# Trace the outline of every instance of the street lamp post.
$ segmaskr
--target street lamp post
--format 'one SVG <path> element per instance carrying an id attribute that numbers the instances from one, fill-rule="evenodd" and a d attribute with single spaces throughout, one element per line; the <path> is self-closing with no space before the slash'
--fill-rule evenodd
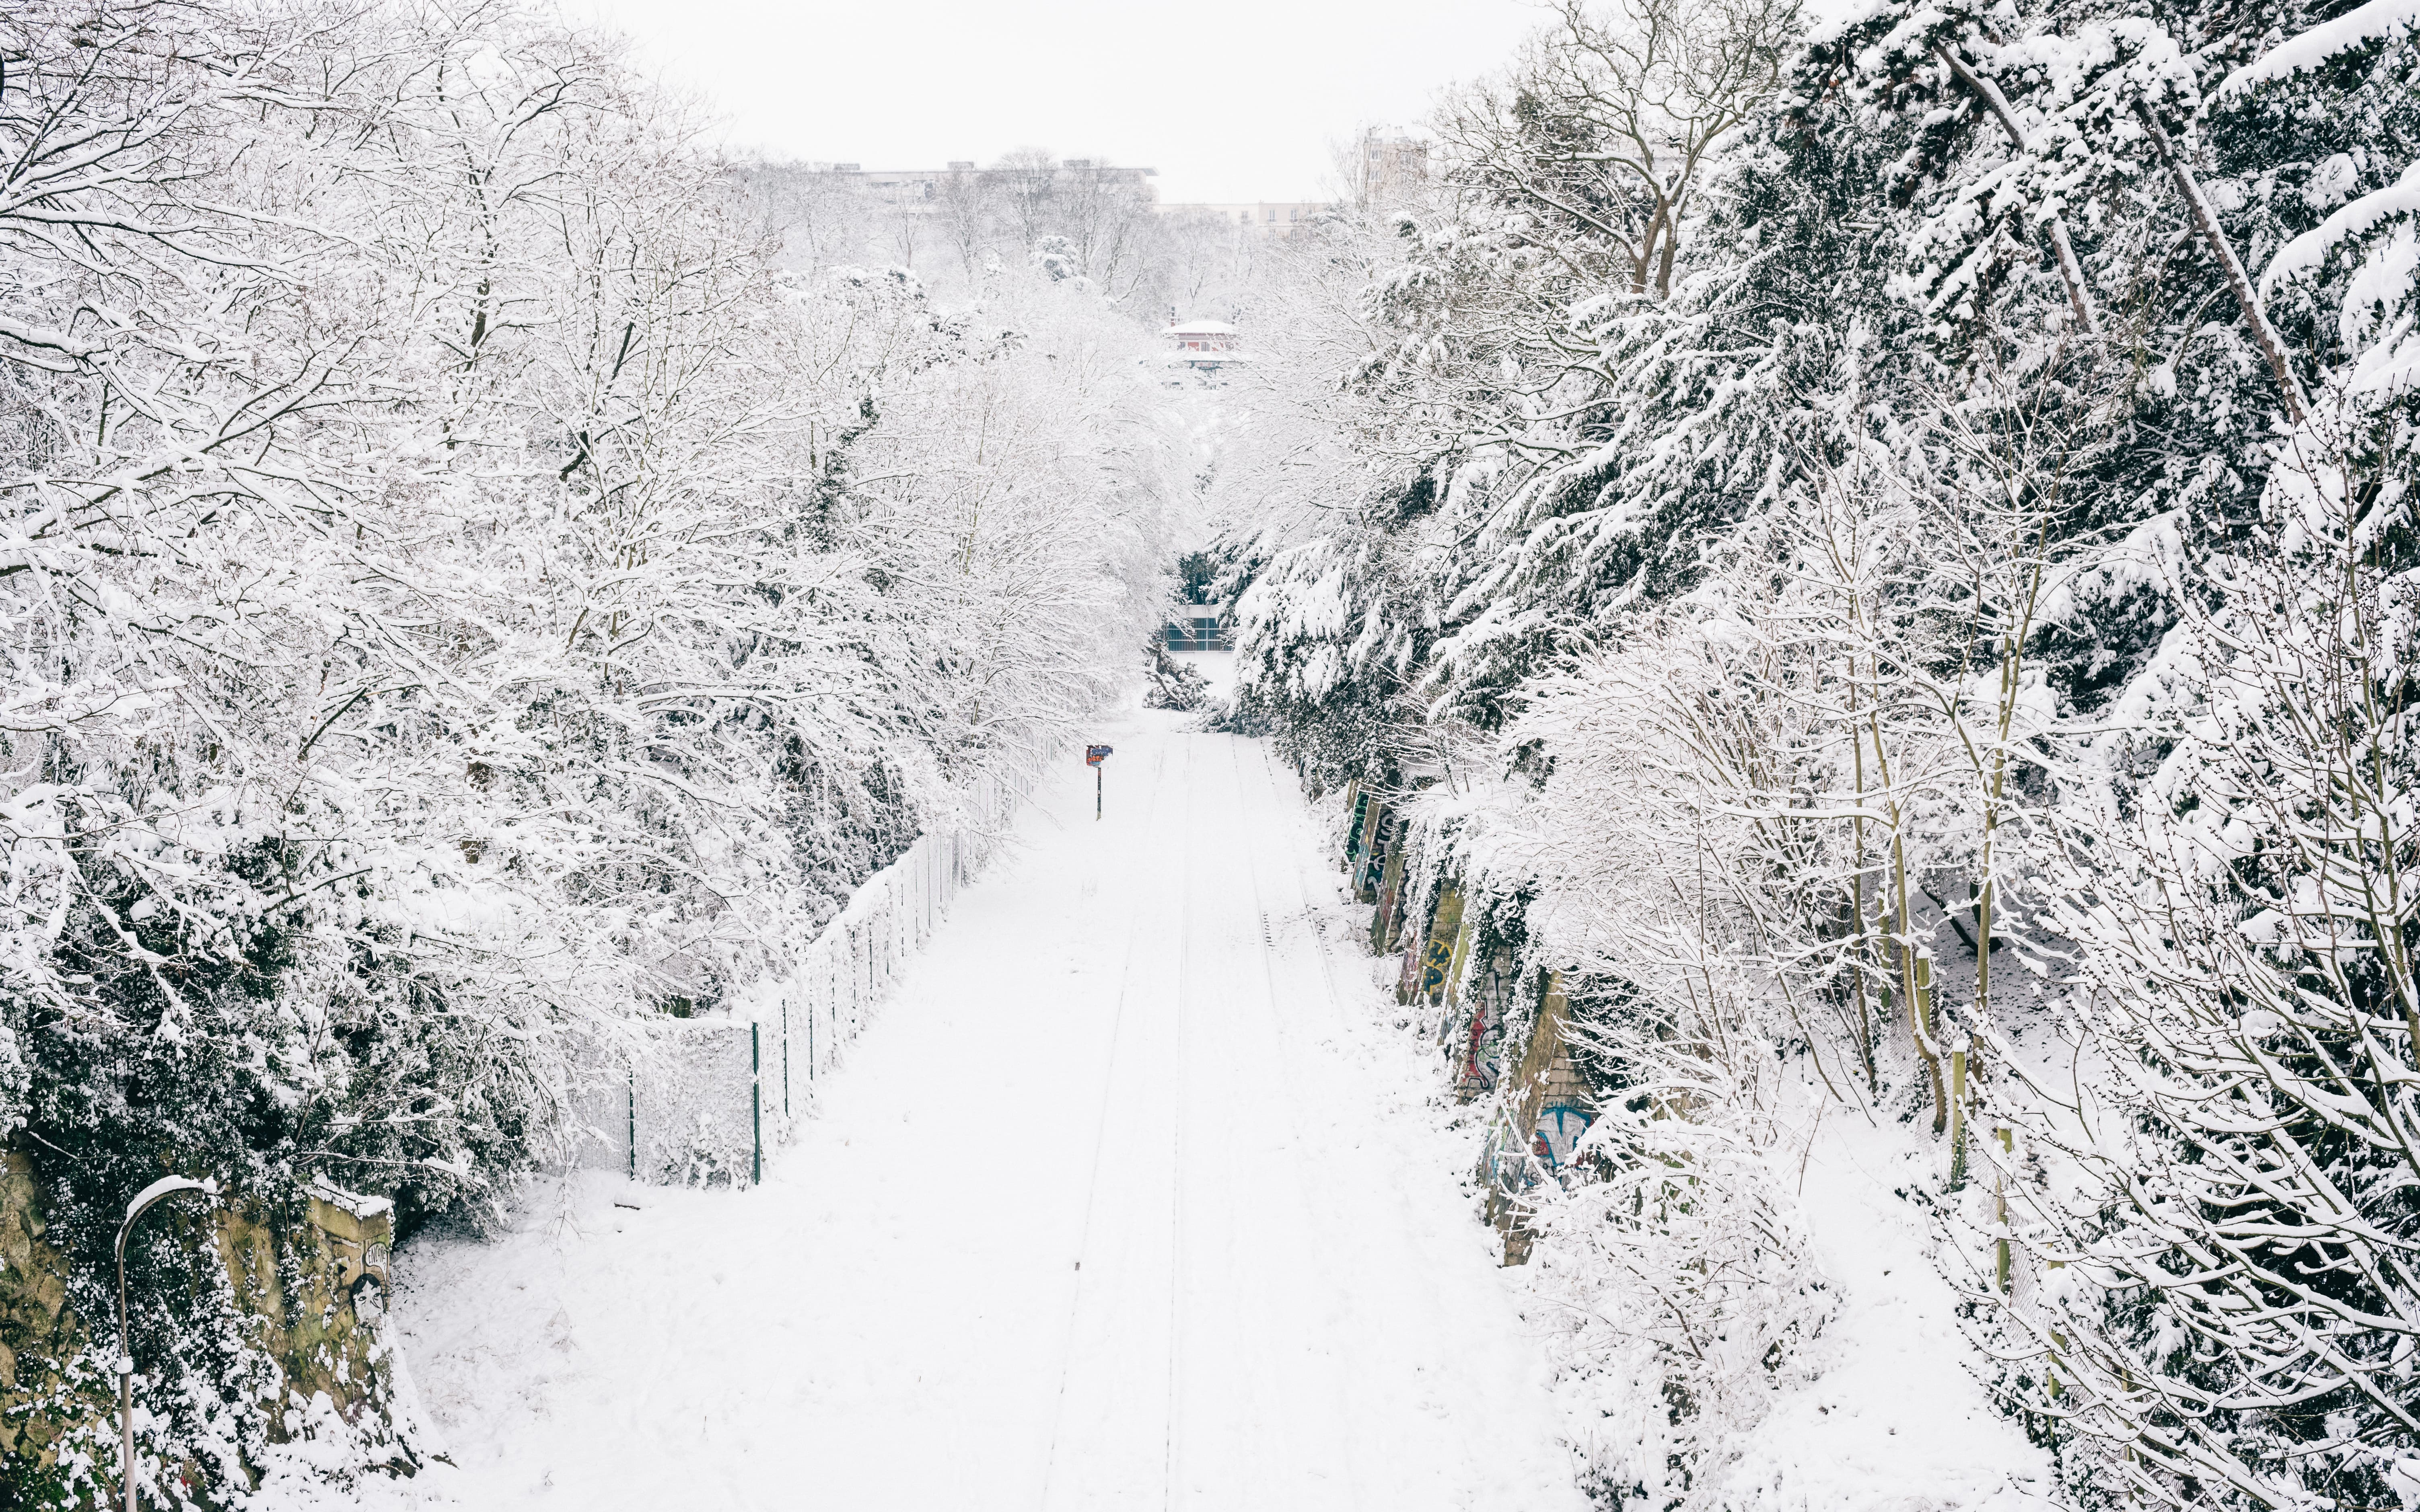
<path id="1" fill-rule="evenodd" d="M 134 1460 L 132 1388 L 134 1367 L 129 1338 L 125 1257 L 127 1244 L 135 1225 L 144 1212 L 164 1198 L 192 1191 L 214 1200 L 218 1193 L 215 1182 L 168 1175 L 147 1185 L 131 1200 L 115 1240 L 118 1279 L 117 1317 L 120 1350 L 117 1365 L 120 1386 L 122 1439 L 122 1477 L 124 1512 L 139 1512 Z"/>

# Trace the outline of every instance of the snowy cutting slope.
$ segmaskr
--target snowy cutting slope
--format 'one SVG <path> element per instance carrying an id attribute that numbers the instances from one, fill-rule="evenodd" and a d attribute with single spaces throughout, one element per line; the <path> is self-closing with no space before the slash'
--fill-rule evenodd
<path id="1" fill-rule="evenodd" d="M 598 1509 L 716 1507 L 1496 1509 L 1540 1512 L 1580 1506 L 1544 1364 L 1458 1180 L 1472 1148 L 1429 1103 L 1436 1080 L 1344 937 L 1332 883 L 1288 773 L 1271 769 L 1261 743 L 1177 732 L 1170 716 L 1138 715 L 1114 731 L 1106 821 L 1074 745 L 1018 825 L 1022 844 L 970 890 L 824 1090 L 823 1107 L 752 1193 L 670 1191 L 592 1176 L 541 1193 L 517 1232 L 499 1244 L 429 1243 L 405 1253 L 400 1301 L 411 1366 L 457 1461 L 380 1494 L 408 1504 Z"/>

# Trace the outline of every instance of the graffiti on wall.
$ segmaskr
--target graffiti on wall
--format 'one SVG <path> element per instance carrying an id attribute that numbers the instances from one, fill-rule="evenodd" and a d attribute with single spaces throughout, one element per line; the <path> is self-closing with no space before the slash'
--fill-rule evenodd
<path id="1" fill-rule="evenodd" d="M 1440 1002 L 1454 967 L 1462 903 L 1454 885 L 1443 882 L 1427 915 L 1427 924 L 1404 945 L 1404 960 L 1398 984 L 1399 1000 L 1408 1003 L 1422 999 L 1434 1004 Z M 1440 1037 L 1450 1038 L 1450 1018 L 1438 1025 Z"/>
<path id="2" fill-rule="evenodd" d="M 1462 1044 L 1455 1050 L 1457 1099 L 1464 1103 L 1495 1090 L 1502 1076 L 1508 1029 L 1515 1012 L 1516 979 L 1512 952 L 1499 947 L 1489 956 L 1472 961 L 1460 986 L 1460 997 L 1469 1011 Z"/>
<path id="3" fill-rule="evenodd" d="M 1399 826 L 1394 813 L 1381 807 L 1374 817 L 1368 844 L 1363 853 L 1353 885 L 1357 898 L 1363 903 L 1375 903 L 1378 887 L 1386 871 L 1388 858 Z"/>
<path id="4" fill-rule="evenodd" d="M 1560 1177 L 1594 1118 L 1587 1108 L 1568 1103 L 1559 1103 L 1543 1108 L 1528 1133 L 1526 1142 L 1515 1133 L 1509 1114 L 1500 1116 L 1489 1134 L 1482 1160 L 1488 1177 L 1497 1191 L 1512 1196 L 1532 1189 L 1543 1180 Z"/>
<path id="5" fill-rule="evenodd" d="M 1550 1173 L 1559 1173 L 1567 1165 L 1579 1140 L 1593 1120 L 1588 1110 L 1562 1103 L 1543 1109 L 1531 1133 L 1531 1156 Z"/>
<path id="6" fill-rule="evenodd" d="M 1419 992 L 1434 996 L 1444 988 L 1452 957 L 1452 950 L 1450 942 L 1433 936 L 1427 943 L 1422 952 Z"/>
<path id="7" fill-rule="evenodd" d="M 1457 1099 L 1465 1103 L 1494 1089 L 1499 1080 L 1504 1035 L 1501 1015 L 1492 1011 L 1490 1002 L 1483 998 L 1475 1001 L 1457 1073 Z"/>

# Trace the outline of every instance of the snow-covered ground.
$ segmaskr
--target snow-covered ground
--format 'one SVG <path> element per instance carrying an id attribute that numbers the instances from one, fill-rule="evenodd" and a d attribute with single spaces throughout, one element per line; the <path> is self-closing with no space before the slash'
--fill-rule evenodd
<path id="1" fill-rule="evenodd" d="M 1812 1086 L 1801 1086 L 1794 1116 L 1809 1132 L 1780 1153 L 1797 1159 L 1796 1180 L 1816 1257 L 1838 1308 L 1808 1353 L 1814 1379 L 1783 1391 L 1721 1473 L 1723 1505 L 1743 1512 L 2040 1512 L 2052 1506 L 2050 1457 L 1994 1406 L 1969 1368 L 1976 1352 L 1956 1323 L 1954 1294 L 1934 1266 L 1929 1219 L 1900 1190 L 1941 1186 L 1940 1154 L 1916 1127 L 1842 1106 Z"/>
<path id="2" fill-rule="evenodd" d="M 1113 742 L 1103 821 L 1075 741 L 1018 824 L 1019 845 L 970 890 L 823 1091 L 822 1106 L 752 1192 L 665 1190 L 588 1174 L 535 1193 L 517 1231 L 492 1244 L 423 1241 L 403 1252 L 397 1312 L 422 1399 L 450 1443 L 452 1464 L 375 1491 L 382 1504 L 542 1508 L 1227 1509 L 1541 1512 L 1581 1506 L 1542 1350 L 1515 1315 L 1518 1273 L 1502 1271 L 1461 1182 L 1474 1148 L 1435 1102 L 1435 1072 L 1372 980 L 1294 782 L 1256 741 L 1180 732 L 1181 717 L 1136 713 L 1090 736 Z"/>
<path id="3" fill-rule="evenodd" d="M 1018 843 L 965 894 L 752 1192 L 665 1190 L 591 1172 L 539 1187 L 501 1242 L 419 1241 L 398 1256 L 403 1346 L 453 1464 L 366 1489 L 372 1507 L 1211 1509 L 1554 1512 L 1583 1506 L 1562 1427 L 1585 1403 L 1554 1392 L 1540 1343 L 1519 1314 L 1526 1272 L 1502 1270 L 1466 1186 L 1477 1130 L 1446 1104 L 1434 1055 L 1406 1029 L 1357 933 L 1368 911 L 1342 904 L 1326 841 L 1263 743 L 1182 731 L 1187 717 L 1135 712 L 1087 736 L 1113 742 L 1103 820 L 1075 743 L 1017 823 Z M 1838 1312 L 1813 1351 L 1818 1379 L 1785 1390 L 1718 1472 L 1722 1505 L 1792 1512 L 2011 1512 L 2045 1504 L 2048 1459 L 1985 1399 L 1930 1257 L 1924 1217 L 1893 1190 L 1938 1177 L 1907 1128 L 1835 1104 L 1819 1119 L 1808 1087 L 1795 1176 Z"/>

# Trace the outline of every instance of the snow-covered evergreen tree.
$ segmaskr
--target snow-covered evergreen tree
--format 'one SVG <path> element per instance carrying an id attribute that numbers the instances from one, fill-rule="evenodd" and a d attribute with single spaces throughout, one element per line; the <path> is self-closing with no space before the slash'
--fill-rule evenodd
<path id="1" fill-rule="evenodd" d="M 1788 1206 L 1741 1158 L 1769 1101 L 1730 1043 L 1801 1058 L 1828 1099 L 1903 1115 L 1935 1152 L 1944 1270 L 1966 1288 L 1978 1372 L 2058 1457 L 2075 1504 L 2389 1504 L 2411 1481 L 2414 1048 L 2401 992 L 2402 588 L 2413 460 L 2413 13 L 2399 0 L 2350 8 L 2086 3 L 1859 7 L 1791 41 L 1737 123 L 1709 141 L 1685 194 L 1652 191 L 1590 131 L 1661 11 L 1568 10 L 1504 73 L 1439 117 L 1446 172 L 1386 245 L 1341 223 L 1323 276 L 1361 269 L 1360 303 L 1330 299 L 1330 428 L 1287 452 L 1322 512 L 1244 511 L 1229 552 L 1246 593 L 1243 694 L 1328 777 L 1359 776 L 1406 816 L 1420 895 L 1452 877 L 1478 916 L 1517 915 L 1525 965 L 1565 971 L 1600 1014 L 1580 1039 L 1624 1111 L 1606 1117 L 1599 1154 L 1532 1195 L 1555 1295 L 1586 1311 L 1599 1354 L 1690 1380 L 1664 1439 L 1677 1470 L 1617 1433 L 1601 1447 L 1613 1500 L 1720 1498 L 1720 1448 L 1683 1429 L 1757 1372 L 1701 1377 L 1686 1342 L 1623 1326 L 1622 1276 L 1694 1274 L 1725 1219 L 1785 1234 Z M 1684 8 L 1683 30 L 1771 46 L 1735 7 Z M 1702 1162 L 1701 1204 L 1681 1212 L 1631 1190 Z"/>

